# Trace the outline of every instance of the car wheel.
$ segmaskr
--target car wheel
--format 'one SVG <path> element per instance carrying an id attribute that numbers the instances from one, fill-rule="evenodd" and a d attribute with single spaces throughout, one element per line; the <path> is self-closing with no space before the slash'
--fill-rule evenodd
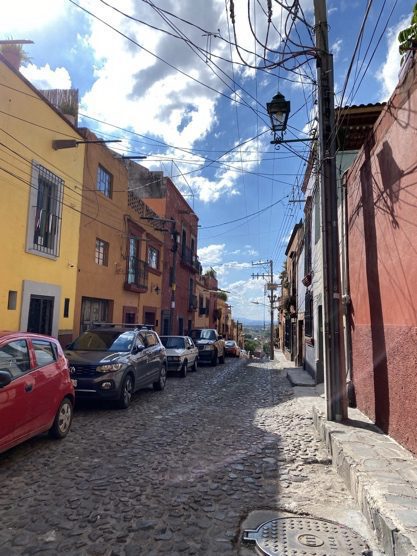
<path id="1" fill-rule="evenodd" d="M 198 366 L 197 357 L 196 357 L 193 364 L 191 368 L 192 371 L 195 372 L 198 370 Z"/>
<path id="2" fill-rule="evenodd" d="M 159 380 L 153 383 L 153 387 L 155 391 L 160 391 L 164 390 L 167 378 L 167 373 L 165 365 L 162 365 L 160 372 Z"/>
<path id="3" fill-rule="evenodd" d="M 179 373 L 179 375 L 183 378 L 185 378 L 187 374 L 187 362 L 186 359 L 183 363 L 183 364 Z"/>
<path id="4" fill-rule="evenodd" d="M 55 438 L 60 439 L 64 438 L 68 433 L 70 429 L 72 421 L 73 415 L 73 404 L 69 398 L 64 398 L 60 405 L 55 417 L 54 422 L 49 432 L 51 436 Z"/>
<path id="5" fill-rule="evenodd" d="M 126 409 L 129 407 L 133 393 L 134 387 L 133 379 L 130 373 L 125 376 L 123 381 L 117 405 L 121 409 Z"/>
<path id="6" fill-rule="evenodd" d="M 215 350 L 212 356 L 211 362 L 211 366 L 217 366 L 217 365 L 219 361 L 218 354 L 216 350 Z"/>

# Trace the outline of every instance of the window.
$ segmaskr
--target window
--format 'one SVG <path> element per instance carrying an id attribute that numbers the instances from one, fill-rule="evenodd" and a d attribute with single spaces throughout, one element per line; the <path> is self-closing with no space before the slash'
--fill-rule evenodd
<path id="1" fill-rule="evenodd" d="M 148 333 L 141 333 L 141 335 L 144 341 L 144 343 L 146 347 L 150 347 L 154 346 L 158 344 L 158 342 L 155 335 L 151 332 L 146 332 Z"/>
<path id="2" fill-rule="evenodd" d="M 45 366 L 55 362 L 57 358 L 57 353 L 56 348 L 51 342 L 42 340 L 33 340 L 32 343 L 35 353 L 37 363 L 38 367 Z"/>
<path id="3" fill-rule="evenodd" d="M 15 378 L 30 370 L 30 362 L 27 344 L 25 340 L 15 340 L 0 348 L 0 370 L 7 371 Z"/>
<path id="4" fill-rule="evenodd" d="M 144 314 L 144 324 L 151 325 L 155 326 L 155 321 L 156 317 L 155 312 L 151 311 L 145 311 Z"/>
<path id="5" fill-rule="evenodd" d="M 307 291 L 305 295 L 305 312 L 304 317 L 305 335 L 309 337 L 313 337 L 313 296 L 311 292 Z"/>
<path id="6" fill-rule="evenodd" d="M 16 310 L 17 302 L 17 291 L 9 290 L 8 295 L 8 302 L 7 309 L 10 310 Z"/>
<path id="7" fill-rule="evenodd" d="M 104 194 L 106 196 L 110 198 L 112 197 L 112 175 L 99 164 L 97 172 L 97 190 Z"/>
<path id="8" fill-rule="evenodd" d="M 81 305 L 81 331 L 85 331 L 92 323 L 105 322 L 111 321 L 112 317 L 112 306 L 109 300 L 93 298 L 83 297 Z"/>
<path id="9" fill-rule="evenodd" d="M 98 238 L 96 238 L 95 259 L 96 264 L 103 266 L 108 266 L 108 262 L 109 244 L 105 241 Z"/>
<path id="10" fill-rule="evenodd" d="M 46 256 L 59 257 L 59 248 L 62 217 L 62 212 L 63 190 L 64 184 L 63 180 L 42 166 L 34 162 L 32 169 L 32 177 L 30 197 L 30 206 L 28 222 L 27 243 L 27 250 L 30 252 L 36 252 L 41 255 Z"/>
<path id="11" fill-rule="evenodd" d="M 158 269 L 159 265 L 159 250 L 152 246 L 149 246 L 148 251 L 148 258 L 147 262 L 150 267 L 154 269 Z"/>
<path id="12" fill-rule="evenodd" d="M 139 240 L 132 236 L 129 240 L 129 246 L 128 269 L 128 273 L 127 280 L 128 284 L 136 284 L 138 276 L 138 260 Z"/>
<path id="13" fill-rule="evenodd" d="M 69 316 L 70 300 L 69 298 L 65 298 L 64 303 L 64 312 L 63 316 L 64 318 L 68 318 Z"/>
<path id="14" fill-rule="evenodd" d="M 140 238 L 133 236 L 129 237 L 127 249 L 128 249 L 126 276 L 125 289 L 132 291 L 136 291 L 136 288 L 141 289 L 146 289 L 148 286 L 148 278 L 147 263 L 144 261 L 139 259 L 140 247 Z"/>

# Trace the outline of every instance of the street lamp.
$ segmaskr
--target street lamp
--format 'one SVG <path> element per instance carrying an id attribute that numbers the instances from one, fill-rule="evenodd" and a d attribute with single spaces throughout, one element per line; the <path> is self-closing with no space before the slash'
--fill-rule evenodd
<path id="1" fill-rule="evenodd" d="M 290 101 L 285 100 L 285 96 L 278 92 L 266 106 L 271 122 L 271 128 L 274 134 L 274 142 L 281 142 L 283 138 L 283 134 L 286 129 L 289 115 L 290 111 Z M 277 133 L 280 133 L 280 139 L 277 139 Z"/>
<path id="2" fill-rule="evenodd" d="M 315 137 L 300 138 L 284 140 L 283 135 L 286 130 L 290 111 L 290 102 L 285 99 L 284 95 L 278 92 L 266 106 L 271 122 L 271 128 L 275 137 L 271 142 L 271 144 L 316 141 Z"/>

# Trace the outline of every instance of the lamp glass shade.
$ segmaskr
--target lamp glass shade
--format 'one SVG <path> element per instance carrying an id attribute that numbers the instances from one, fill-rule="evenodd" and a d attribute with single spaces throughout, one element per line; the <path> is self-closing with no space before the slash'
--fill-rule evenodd
<path id="1" fill-rule="evenodd" d="M 280 132 L 285 131 L 287 124 L 290 111 L 290 101 L 285 100 L 285 98 L 282 94 L 278 92 L 268 104 L 267 102 L 267 110 L 271 120 L 272 130 L 275 132 Z"/>

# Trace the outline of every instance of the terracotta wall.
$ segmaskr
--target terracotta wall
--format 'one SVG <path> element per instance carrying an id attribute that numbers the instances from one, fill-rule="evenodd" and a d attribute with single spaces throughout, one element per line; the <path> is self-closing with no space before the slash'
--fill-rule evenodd
<path id="1" fill-rule="evenodd" d="M 382 429 L 411 451 L 417 453 L 417 348 L 417 159 L 416 141 L 417 109 L 417 69 L 413 66 L 395 92 L 385 110 L 375 125 L 373 135 L 359 154 L 347 177 L 349 240 L 349 270 L 352 316 L 351 320 L 352 336 L 353 375 L 358 407 L 364 412 Z"/>

